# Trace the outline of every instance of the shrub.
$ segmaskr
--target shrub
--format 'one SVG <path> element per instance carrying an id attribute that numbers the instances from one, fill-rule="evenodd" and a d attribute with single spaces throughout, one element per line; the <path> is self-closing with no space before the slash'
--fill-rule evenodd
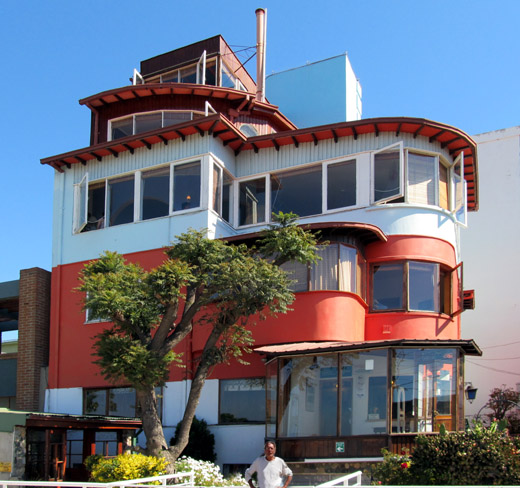
<path id="1" fill-rule="evenodd" d="M 232 486 L 245 486 L 248 484 L 241 475 L 234 475 L 229 478 L 224 478 L 218 466 L 208 461 L 199 461 L 186 456 L 183 456 L 175 462 L 175 472 L 181 472 L 194 471 L 194 482 L 195 486 L 209 486 L 213 487 Z"/>
<path id="2" fill-rule="evenodd" d="M 215 462 L 216 458 L 216 454 L 214 449 L 215 441 L 213 434 L 211 433 L 205 420 L 194 417 L 192 425 L 190 430 L 188 443 L 186 447 L 182 452 L 182 455 L 200 460 Z M 176 425 L 175 437 L 171 439 L 170 444 L 173 445 L 176 443 L 180 426 L 180 422 Z"/>
<path id="3" fill-rule="evenodd" d="M 124 454 L 111 458 L 103 458 L 99 456 L 91 456 L 85 460 L 85 464 L 90 470 L 92 481 L 106 483 L 116 481 L 129 480 L 157 476 L 166 474 L 166 469 L 167 463 L 165 459 L 139 454 Z"/>
<path id="4" fill-rule="evenodd" d="M 382 450 L 384 460 L 373 468 L 371 472 L 372 478 L 377 482 L 374 484 L 393 485 L 406 485 L 411 484 L 410 473 L 410 469 L 411 463 L 410 458 L 407 454 L 397 455 L 390 453 L 387 449 Z"/>
<path id="5" fill-rule="evenodd" d="M 474 429 L 463 432 L 443 433 L 433 436 L 417 436 L 415 448 L 411 456 L 397 456 L 384 451 L 384 461 L 372 471 L 373 480 L 383 484 L 404 485 L 520 485 L 520 439 L 507 436 L 507 431 L 499 429 L 499 425 L 495 421 L 488 430 L 480 424 L 475 425 Z"/>

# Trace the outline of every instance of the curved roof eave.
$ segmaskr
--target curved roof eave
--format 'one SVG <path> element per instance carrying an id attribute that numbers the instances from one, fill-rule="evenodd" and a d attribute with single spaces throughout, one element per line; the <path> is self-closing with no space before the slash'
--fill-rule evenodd
<path id="1" fill-rule="evenodd" d="M 224 144 L 233 149 L 236 155 L 245 150 L 253 150 L 257 152 L 261 149 L 274 148 L 278 151 L 283 145 L 294 145 L 297 149 L 300 143 L 313 143 L 317 146 L 320 141 L 332 139 L 336 142 L 342 137 L 353 137 L 357 139 L 360 135 L 374 133 L 378 136 L 382 132 L 395 132 L 397 138 L 401 132 L 429 138 L 430 142 L 439 142 L 442 148 L 446 148 L 453 157 L 457 157 L 460 153 L 464 153 L 464 177 L 467 183 L 467 194 L 468 210 L 478 210 L 478 195 L 477 144 L 471 137 L 462 131 L 451 126 L 421 118 L 397 117 L 372 118 L 300 129 L 293 129 L 266 135 L 247 138 L 223 115 L 219 113 L 156 130 L 111 141 L 41 160 L 41 164 L 48 164 L 60 171 L 74 163 L 83 163 L 96 157 L 99 161 L 103 156 L 112 155 L 116 156 L 121 152 L 146 146 L 150 149 L 153 144 L 162 142 L 166 144 L 168 140 L 198 133 L 203 136 L 206 131 L 215 137 L 220 137 Z M 230 89 L 214 88 L 222 91 Z M 236 90 L 232 92 L 247 94 Z M 270 107 L 275 107 L 268 104 L 261 104 Z"/>

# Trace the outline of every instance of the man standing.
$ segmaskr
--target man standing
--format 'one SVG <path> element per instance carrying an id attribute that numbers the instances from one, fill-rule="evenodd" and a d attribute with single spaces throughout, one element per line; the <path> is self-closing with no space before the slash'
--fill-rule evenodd
<path id="1" fill-rule="evenodd" d="M 245 478 L 251 488 L 255 488 L 251 478 L 256 471 L 259 488 L 287 488 L 291 481 L 293 473 L 282 458 L 275 456 L 276 450 L 276 444 L 272 441 L 266 441 L 264 448 L 264 455 L 257 458 L 249 468 L 245 471 Z M 282 481 L 285 477 L 285 483 Z"/>

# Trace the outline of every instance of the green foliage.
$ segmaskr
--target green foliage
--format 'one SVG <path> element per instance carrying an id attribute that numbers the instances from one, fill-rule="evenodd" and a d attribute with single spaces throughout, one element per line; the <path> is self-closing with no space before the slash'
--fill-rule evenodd
<path id="1" fill-rule="evenodd" d="M 91 456 L 85 460 L 85 464 L 90 471 L 92 480 L 96 482 L 105 483 L 126 480 L 130 480 L 158 476 L 166 474 L 166 467 L 167 463 L 165 459 L 151 456 L 145 456 L 141 454 L 123 454 L 113 458 L 105 458 L 98 456 Z"/>
<path id="2" fill-rule="evenodd" d="M 491 392 L 486 406 L 491 412 L 484 415 L 491 423 L 495 420 L 501 420 L 505 421 L 511 433 L 518 433 L 520 425 L 520 412 L 518 406 L 520 399 L 520 393 L 512 388 L 503 385 L 499 388 L 494 388 Z"/>
<path id="3" fill-rule="evenodd" d="M 215 445 L 214 435 L 211 433 L 205 420 L 194 417 L 190 431 L 188 444 L 182 453 L 185 456 L 203 461 L 215 462 L 216 458 L 216 454 L 214 449 Z M 174 445 L 177 441 L 178 434 L 181 426 L 181 421 L 177 425 L 175 433 L 175 437 L 171 439 L 170 444 Z"/>
<path id="4" fill-rule="evenodd" d="M 376 468 L 373 474 L 374 479 L 384 484 L 403 485 L 516 485 L 520 484 L 520 440 L 508 436 L 506 430 L 501 430 L 497 422 L 488 429 L 478 423 L 473 430 L 428 436 L 419 435 L 416 439 L 416 446 L 411 456 L 397 456 L 386 453 L 382 464 Z M 404 463 L 410 463 L 399 472 Z"/>
<path id="5" fill-rule="evenodd" d="M 373 484 L 394 485 L 407 485 L 411 484 L 410 469 L 410 458 L 407 454 L 397 455 L 391 453 L 386 449 L 381 450 L 385 459 L 373 468 L 371 472 L 372 478 L 377 482 Z"/>
<path id="6" fill-rule="evenodd" d="M 247 483 L 241 475 L 233 475 L 228 478 L 224 478 L 218 466 L 208 461 L 199 461 L 186 456 L 183 456 L 175 462 L 175 469 L 176 473 L 194 471 L 194 486 L 224 487 L 235 486 L 247 486 Z"/>

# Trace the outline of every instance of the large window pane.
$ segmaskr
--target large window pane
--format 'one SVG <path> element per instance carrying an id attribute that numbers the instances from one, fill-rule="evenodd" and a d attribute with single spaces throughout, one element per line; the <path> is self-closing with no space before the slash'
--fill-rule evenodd
<path id="1" fill-rule="evenodd" d="M 136 412 L 135 399 L 135 390 L 132 388 L 115 388 L 108 390 L 109 395 L 108 414 L 110 416 L 134 417 Z"/>
<path id="2" fill-rule="evenodd" d="M 277 402 L 277 391 L 278 365 L 278 361 L 272 361 L 267 364 L 266 383 L 266 436 L 270 438 L 276 437 Z"/>
<path id="3" fill-rule="evenodd" d="M 200 195 L 201 177 L 200 162 L 195 162 L 186 164 L 178 165 L 174 167 L 174 176 L 173 180 L 174 188 L 174 206 L 173 210 L 176 211 L 200 207 Z"/>
<path id="4" fill-rule="evenodd" d="M 401 262 L 396 264 L 378 265 L 373 266 L 372 281 L 373 292 L 372 301 L 372 310 L 382 310 L 403 309 L 403 290 L 404 266 Z"/>
<path id="5" fill-rule="evenodd" d="M 322 211 L 322 170 L 320 166 L 310 168 L 280 173 L 271 176 L 271 209 L 273 213 L 277 213 L 281 211 L 285 213 L 292 212 L 301 217 L 311 215 L 320 214 Z"/>
<path id="6" fill-rule="evenodd" d="M 439 206 L 449 211 L 449 196 L 448 175 L 448 168 L 441 163 L 439 163 Z"/>
<path id="7" fill-rule="evenodd" d="M 335 436 L 337 428 L 337 355 L 332 356 L 300 357 L 282 360 L 280 375 L 282 394 L 282 416 L 280 426 L 280 436 L 309 436 L 322 435 Z"/>
<path id="8" fill-rule="evenodd" d="M 356 288 L 357 253 L 355 248 L 343 245 L 339 245 L 340 255 L 339 289 L 342 291 L 354 292 L 359 292 Z"/>
<path id="9" fill-rule="evenodd" d="M 107 389 L 102 389 L 100 390 L 86 390 L 84 398 L 84 413 L 87 414 L 106 415 L 107 408 L 106 403 L 106 399 Z"/>
<path id="10" fill-rule="evenodd" d="M 318 255 L 322 259 L 311 265 L 310 282 L 310 290 L 338 290 L 338 278 L 339 256 L 338 244 L 334 244 L 327 246 L 319 246 L 318 251 Z"/>
<path id="11" fill-rule="evenodd" d="M 110 226 L 113 226 L 133 222 L 134 208 L 134 175 L 109 181 L 109 218 Z"/>
<path id="12" fill-rule="evenodd" d="M 432 311 L 439 312 L 439 264 L 431 263 L 409 262 L 408 290 L 409 310 Z"/>
<path id="13" fill-rule="evenodd" d="M 457 353 L 455 349 L 427 349 L 423 350 L 405 349 L 398 349 L 394 351 L 393 364 L 393 375 L 394 381 L 392 393 L 392 432 L 432 432 L 440 430 L 442 424 L 449 430 L 453 430 L 456 426 L 456 388 L 458 375 L 457 368 Z"/>
<path id="14" fill-rule="evenodd" d="M 408 165 L 407 169 L 408 175 L 407 201 L 411 203 L 435 205 L 436 179 L 436 169 L 437 157 L 408 152 Z"/>
<path id="15" fill-rule="evenodd" d="M 142 220 L 165 216 L 169 215 L 169 192 L 170 170 L 169 166 L 155 170 L 142 173 L 141 182 L 141 192 Z"/>
<path id="16" fill-rule="evenodd" d="M 87 223 L 83 230 L 88 231 L 103 228 L 105 225 L 104 217 L 105 211 L 105 181 L 89 184 L 88 191 L 88 202 Z"/>
<path id="17" fill-rule="evenodd" d="M 133 117 L 129 117 L 124 119 L 116 121 L 111 122 L 111 139 L 113 140 L 121 138 L 128 136 L 133 135 Z"/>
<path id="18" fill-rule="evenodd" d="M 388 386 L 387 375 L 387 350 L 379 351 L 366 351 L 341 354 L 341 435 L 361 435 L 382 433 L 386 432 L 387 400 L 387 390 Z"/>
<path id="19" fill-rule="evenodd" d="M 219 409 L 220 423 L 238 423 L 259 422 L 264 423 L 266 420 L 266 415 L 265 378 L 248 378 L 244 379 L 220 380 L 220 388 Z"/>
<path id="20" fill-rule="evenodd" d="M 163 119 L 163 127 L 165 127 L 179 123 L 184 121 L 191 120 L 192 116 L 192 112 L 164 112 Z"/>
<path id="21" fill-rule="evenodd" d="M 224 171 L 223 181 L 222 194 L 222 218 L 228 222 L 231 222 L 231 218 L 233 205 L 232 190 L 233 189 L 232 182 L 232 178 Z"/>
<path id="22" fill-rule="evenodd" d="M 156 113 L 142 114 L 136 116 L 135 125 L 135 134 L 146 132 L 157 129 L 162 127 L 162 112 L 154 112 Z"/>
<path id="23" fill-rule="evenodd" d="M 239 190 L 239 225 L 245 225 L 265 222 L 265 178 L 260 178 L 260 179 L 248 181 L 240 183 Z"/>
<path id="24" fill-rule="evenodd" d="M 390 149 L 392 150 L 383 151 L 374 155 L 374 202 L 385 201 L 401 196 L 402 193 L 400 179 L 401 164 L 400 159 L 400 151 L 397 149 Z"/>
<path id="25" fill-rule="evenodd" d="M 212 193 L 212 199 L 211 197 L 212 205 L 212 209 L 219 214 L 221 213 L 221 192 L 222 184 L 221 180 L 222 170 L 215 164 L 213 164 L 213 177 L 212 184 L 213 182 Z"/>
<path id="26" fill-rule="evenodd" d="M 334 164 L 327 165 L 327 206 L 328 210 L 351 206 L 356 204 L 356 160 Z"/>

